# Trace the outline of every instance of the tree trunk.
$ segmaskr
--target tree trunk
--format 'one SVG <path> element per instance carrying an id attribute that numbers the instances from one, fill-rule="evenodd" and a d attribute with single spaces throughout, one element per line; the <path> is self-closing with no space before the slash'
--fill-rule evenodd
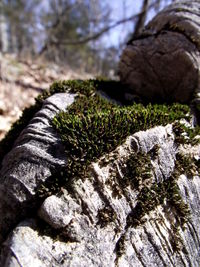
<path id="1" fill-rule="evenodd" d="M 150 0 L 144 0 L 143 3 L 141 11 L 141 13 L 138 18 L 136 23 L 134 31 L 133 38 L 137 38 L 141 32 L 144 26 L 145 22 L 148 9 L 149 1 Z"/>
<path id="2" fill-rule="evenodd" d="M 194 158 L 200 158 L 200 146 L 179 145 L 176 130 L 172 125 L 154 127 L 146 131 L 140 131 L 128 137 L 124 143 L 110 153 L 105 154 L 97 161 L 92 163 L 86 172 L 79 175 L 74 179 L 66 176 L 68 182 L 56 192 L 51 192 L 59 179 L 63 179 L 61 173 L 67 170 L 69 162 L 59 135 L 53 127 L 51 122 L 58 111 L 65 110 L 74 100 L 74 95 L 67 93 L 58 93 L 45 100 L 43 107 L 35 115 L 16 141 L 13 148 L 3 159 L 0 175 L 0 266 L 7 267 L 53 266 L 58 267 L 76 266 L 87 267 L 126 267 L 167 267 L 200 266 L 200 181 Z M 46 196 L 43 203 L 38 194 L 40 188 L 51 194 Z M 189 156 L 194 165 L 186 165 Z M 41 187 L 43 181 L 50 181 L 49 185 Z"/>
<path id="3" fill-rule="evenodd" d="M 0 51 L 4 53 L 8 52 L 9 46 L 8 38 L 7 27 L 6 18 L 2 11 L 3 7 L 2 6 L 2 2 L 0 2 Z"/>
<path id="4" fill-rule="evenodd" d="M 185 104 L 193 99 L 195 94 L 199 92 L 200 88 L 199 70 L 200 60 L 200 14 L 199 10 L 200 6 L 200 1 L 177 1 L 163 10 L 149 23 L 141 34 L 134 39 L 128 42 L 127 46 L 122 53 L 121 60 L 119 66 L 119 74 L 122 82 L 127 85 L 129 94 L 138 96 L 148 101 L 177 101 Z"/>

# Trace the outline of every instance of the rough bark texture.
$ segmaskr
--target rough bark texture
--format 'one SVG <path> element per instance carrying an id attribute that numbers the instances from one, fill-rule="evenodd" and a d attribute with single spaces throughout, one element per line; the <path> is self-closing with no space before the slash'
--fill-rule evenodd
<path id="1" fill-rule="evenodd" d="M 4 158 L 0 172 L 0 242 L 4 239 L 11 228 L 25 216 L 29 213 L 31 208 L 34 208 L 36 200 L 35 198 L 35 194 L 40 183 L 48 178 L 55 169 L 59 171 L 66 163 L 64 152 L 61 141 L 58 135 L 50 124 L 53 118 L 59 111 L 63 110 L 74 101 L 74 96 L 66 93 L 62 94 L 56 94 L 49 98 L 45 101 L 43 107 L 32 120 L 26 129 L 24 130 L 16 141 L 14 147 L 10 153 Z"/>
<path id="2" fill-rule="evenodd" d="M 199 69 L 200 63 L 200 1 L 186 0 L 184 1 L 178 1 L 169 6 L 159 13 L 145 28 L 141 35 L 128 43 L 122 54 L 119 66 L 119 73 L 122 82 L 128 86 L 129 92 L 132 96 L 136 95 L 150 101 L 158 100 L 163 101 L 176 101 L 184 103 L 189 102 L 200 89 Z"/>
<path id="3" fill-rule="evenodd" d="M 167 201 L 158 206 L 144 216 L 141 224 L 133 226 L 130 222 L 130 218 L 134 217 L 134 211 L 138 202 L 139 187 L 131 186 L 131 180 L 135 177 L 127 177 L 126 173 L 127 161 L 131 156 L 140 157 L 140 152 L 148 158 L 150 155 L 151 171 L 151 178 L 146 180 L 147 185 L 154 183 L 159 184 L 169 179 L 175 167 L 176 155 L 180 150 L 184 153 L 190 153 L 191 157 L 200 158 L 200 146 L 178 146 L 175 141 L 173 130 L 171 125 L 157 127 L 136 133 L 128 138 L 124 143 L 111 153 L 102 157 L 98 162 L 92 163 L 86 177 L 80 177 L 70 182 L 70 187 L 61 190 L 59 194 L 46 198 L 40 207 L 36 207 L 40 222 L 37 218 L 37 214 L 31 214 L 30 212 L 35 204 L 35 193 L 39 184 L 51 175 L 51 168 L 60 168 L 68 162 L 63 153 L 59 138 L 50 126 L 51 117 L 57 112 L 73 102 L 74 96 L 67 94 L 59 94 L 47 99 L 43 108 L 33 119 L 17 140 L 13 149 L 4 159 L 1 171 L 0 220 L 1 241 L 10 232 L 6 239 L 1 246 L 0 265 L 5 267 L 66 266 L 82 267 L 91 266 L 135 266 L 146 266 L 150 267 L 159 266 L 174 266 L 178 267 L 187 266 L 192 266 L 196 267 L 200 265 L 200 213 L 199 209 L 200 201 L 200 186 L 198 173 L 190 180 L 184 175 L 180 175 L 177 182 L 183 199 L 188 204 L 191 211 L 191 215 L 184 228 L 179 226 L 177 233 L 176 228 L 179 223 L 179 217 L 175 209 Z M 155 154 L 151 151 L 157 145 L 159 149 Z M 47 225 L 41 229 L 41 221 Z M 145 171 L 141 165 L 141 172 Z M 25 218 L 29 212 L 29 219 Z"/>

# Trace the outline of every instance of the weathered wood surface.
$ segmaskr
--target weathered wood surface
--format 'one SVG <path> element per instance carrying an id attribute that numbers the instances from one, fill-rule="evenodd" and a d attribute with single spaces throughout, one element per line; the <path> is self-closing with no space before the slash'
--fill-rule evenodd
<path id="1" fill-rule="evenodd" d="M 49 177 L 52 168 L 59 168 L 67 163 L 58 140 L 49 123 L 54 113 L 63 108 L 59 107 L 65 95 L 65 103 L 70 104 L 73 100 L 73 96 L 60 94 L 47 100 L 43 108 L 30 123 L 28 127 L 22 132 L 13 149 L 5 158 L 1 172 L 1 190 L 0 215 L 1 237 L 7 238 L 1 245 L 0 263 L 1 267 L 60 266 L 78 266 L 82 267 L 91 266 L 121 266 L 146 266 L 150 267 L 159 266 L 195 266 L 200 266 L 200 209 L 200 188 L 199 177 L 196 173 L 192 180 L 183 175 L 178 178 L 178 183 L 182 197 L 190 209 L 191 215 L 184 228 L 179 226 L 179 217 L 175 209 L 167 202 L 154 208 L 151 212 L 146 214 L 141 225 L 133 226 L 129 220 L 134 214 L 134 210 L 138 202 L 138 192 L 139 188 L 130 186 L 126 176 L 126 162 L 131 156 L 140 157 L 140 153 L 151 155 L 151 178 L 146 180 L 146 184 L 161 183 L 170 177 L 175 167 L 176 155 L 181 148 L 185 154 L 190 152 L 191 156 L 200 159 L 200 146 L 182 148 L 176 144 L 172 125 L 162 126 L 136 133 L 128 138 L 124 143 L 111 153 L 102 157 L 98 162 L 91 164 L 89 171 L 85 178 L 80 177 L 70 182 L 70 188 L 63 188 L 59 194 L 47 197 L 39 207 L 34 205 L 36 188 L 41 181 Z M 42 231 L 38 221 L 37 215 L 46 225 Z M 157 152 L 150 152 L 155 146 L 159 147 Z M 145 171 L 145 163 L 141 167 L 141 172 Z M 58 230 L 58 237 L 54 232 Z M 35 213 L 31 212 L 34 207 Z M 58 105 L 54 103 L 55 98 Z"/>
<path id="2" fill-rule="evenodd" d="M 40 183 L 50 177 L 52 173 L 56 168 L 58 172 L 66 163 L 64 152 L 61 141 L 57 133 L 53 128 L 51 122 L 54 117 L 59 111 L 63 110 L 74 101 L 74 95 L 70 95 L 66 93 L 59 94 L 55 94 L 44 101 L 43 107 L 35 116 L 27 127 L 23 131 L 15 143 L 14 147 L 11 152 L 6 155 L 2 163 L 0 174 L 0 242 L 6 237 L 10 229 L 25 216 L 30 212 L 30 207 L 34 208 L 35 200 L 35 194 Z"/>
<path id="3" fill-rule="evenodd" d="M 16 141 L 15 145 L 3 160 L 0 172 L 0 266 L 5 267 L 65 266 L 80 267 L 96 266 L 103 267 L 111 266 L 122 267 L 127 266 L 140 267 L 164 267 L 200 266 L 200 182 L 198 173 L 193 173 L 193 177 L 186 177 L 184 170 L 177 178 L 177 183 L 180 190 L 181 197 L 188 206 L 191 214 L 184 226 L 180 224 L 179 214 L 170 201 L 165 201 L 144 215 L 138 225 L 132 223 L 137 213 L 138 196 L 142 186 L 160 185 L 165 181 L 169 180 L 175 168 L 175 164 L 178 153 L 189 154 L 192 159 L 200 160 L 200 145 L 193 146 L 189 145 L 183 146 L 177 143 L 172 125 L 160 126 L 129 136 L 124 143 L 115 150 L 91 165 L 85 177 L 78 177 L 70 182 L 69 187 L 62 188 L 58 194 L 47 197 L 43 203 L 37 202 L 36 195 L 40 183 L 49 178 L 54 170 L 61 171 L 67 164 L 61 141 L 51 124 L 52 118 L 61 110 L 73 103 L 75 95 L 67 94 L 56 94 L 46 100 L 43 107 L 35 116 Z M 198 33 L 196 29 L 198 21 L 193 24 L 189 18 L 183 19 L 183 14 L 190 13 L 198 18 L 199 1 L 184 1 L 174 6 L 175 11 L 169 8 L 162 12 L 150 23 L 143 36 L 139 39 L 134 41 L 126 48 L 122 57 L 121 66 L 124 70 L 124 78 L 128 82 L 135 81 L 137 85 L 131 93 L 152 98 L 167 98 L 171 100 L 188 101 L 198 84 L 198 62 L 199 44 L 190 40 L 192 36 Z M 138 186 L 131 186 L 131 175 L 127 176 L 127 160 L 133 157 L 140 158 L 141 154 L 146 157 L 140 167 L 141 173 L 147 171 L 145 165 L 149 160 L 148 171 L 152 175 Z M 185 25 L 186 33 L 165 29 L 170 15 L 179 26 Z M 183 6 L 187 11 L 181 10 L 177 11 L 177 7 Z M 162 76 L 165 68 L 168 78 Z M 159 71 L 154 68 L 162 65 Z M 191 36 L 186 35 L 194 29 Z M 130 69 L 135 61 L 135 68 Z M 173 84 L 176 77 L 176 86 Z"/>
<path id="4" fill-rule="evenodd" d="M 199 72 L 200 64 L 200 1 L 189 0 L 185 1 L 177 1 L 160 12 L 145 28 L 141 35 L 128 43 L 122 54 L 119 69 L 121 81 L 129 87 L 129 94 L 138 96 L 149 101 L 176 101 L 184 103 L 189 102 L 200 89 L 200 76 Z"/>

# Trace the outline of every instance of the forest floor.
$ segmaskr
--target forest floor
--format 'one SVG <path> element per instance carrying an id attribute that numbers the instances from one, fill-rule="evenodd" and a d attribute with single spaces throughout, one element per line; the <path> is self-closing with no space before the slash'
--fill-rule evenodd
<path id="1" fill-rule="evenodd" d="M 25 60 L 21 60 L 17 59 L 14 55 L 6 55 L 2 56 L 0 53 L 0 140 L 4 137 L 6 133 L 10 128 L 13 123 L 20 117 L 24 108 L 34 104 L 34 98 L 44 90 L 49 88 L 52 83 L 57 80 L 80 79 L 87 79 L 92 77 L 92 75 L 78 71 L 78 72 L 73 71 L 68 67 L 63 67 L 50 63 L 46 63 L 37 61 Z"/>

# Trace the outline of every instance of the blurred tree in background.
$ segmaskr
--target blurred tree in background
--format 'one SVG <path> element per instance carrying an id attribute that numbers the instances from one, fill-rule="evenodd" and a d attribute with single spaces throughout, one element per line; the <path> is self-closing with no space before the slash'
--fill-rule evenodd
<path id="1" fill-rule="evenodd" d="M 27 0 L 0 0 L 0 52 L 5 53 L 13 53 L 23 58 L 30 57 L 39 57 L 49 61 L 53 61 L 59 64 L 66 64 L 74 68 L 97 74 L 112 76 L 116 68 L 120 53 L 127 40 L 136 37 L 141 31 L 150 15 L 159 11 L 163 6 L 172 2 L 174 0 L 143 0 L 139 1 L 123 0 Z M 115 39 L 115 43 L 110 41 L 122 25 L 123 38 Z M 120 8 L 115 18 L 113 16 L 113 11 L 117 4 Z M 139 4 L 139 9 L 133 8 L 137 1 Z"/>
<path id="2" fill-rule="evenodd" d="M 4 52 L 13 53 L 19 55 L 23 54 L 24 55 L 28 53 L 33 54 L 35 50 L 35 46 L 33 38 L 33 32 L 34 26 L 36 22 L 36 15 L 34 12 L 34 10 L 38 5 L 40 1 L 38 0 L 31 1 L 21 0 L 1 0 L 0 6 L 1 26 L 0 25 L 1 32 L 0 37 L 1 35 L 0 41 L 1 45 L 0 46 Z"/>
<path id="3" fill-rule="evenodd" d="M 44 44 L 40 50 L 39 54 L 44 55 L 49 59 L 58 62 L 65 60 L 77 68 L 82 68 L 88 71 L 95 67 L 96 57 L 97 55 L 95 49 L 98 45 L 93 42 L 89 42 L 88 37 L 99 31 L 99 28 L 108 23 L 109 15 L 110 11 L 108 5 L 106 5 L 101 1 L 87 0 L 83 1 L 77 0 L 78 1 L 66 0 L 49 0 L 48 9 L 46 6 L 46 11 L 41 16 L 41 21 L 44 26 L 45 37 Z"/>

